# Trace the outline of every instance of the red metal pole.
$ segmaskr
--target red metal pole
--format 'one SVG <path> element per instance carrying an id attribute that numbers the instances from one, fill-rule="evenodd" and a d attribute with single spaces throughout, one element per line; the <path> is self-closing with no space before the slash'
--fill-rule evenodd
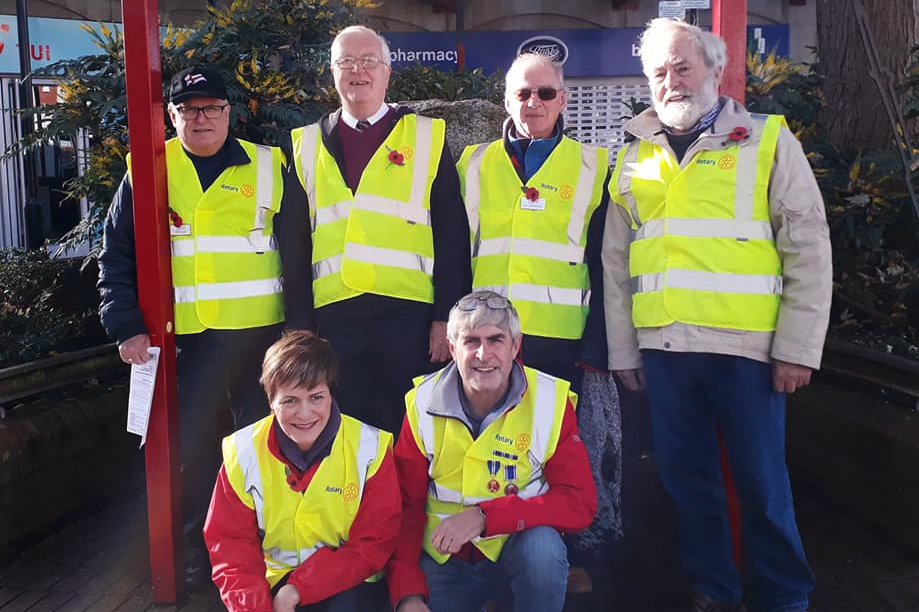
<path id="1" fill-rule="evenodd" d="M 736 100 L 743 105 L 745 100 L 745 68 L 746 50 L 747 0 L 712 0 L 712 31 L 727 43 L 727 63 L 720 87 L 721 93 Z M 730 522 L 735 562 L 740 566 L 742 553 L 741 536 L 741 509 L 723 440 L 719 431 L 721 454 L 720 459 L 728 506 L 728 518 Z"/>
<path id="2" fill-rule="evenodd" d="M 746 37 L 747 15 L 747 0 L 712 0 L 712 31 L 726 41 L 728 61 L 720 88 L 721 93 L 734 99 L 743 105 L 745 98 L 745 61 L 747 44 Z"/>
<path id="3" fill-rule="evenodd" d="M 158 0 L 123 0 L 122 5 L 124 29 L 128 121 L 133 172 L 132 179 L 139 302 L 153 345 L 161 347 L 161 352 L 145 449 L 152 590 L 154 604 L 174 604 L 184 597 L 184 552 L 180 529 L 181 495 L 179 468 L 178 419 L 176 393 L 174 322 L 168 224 Z"/>

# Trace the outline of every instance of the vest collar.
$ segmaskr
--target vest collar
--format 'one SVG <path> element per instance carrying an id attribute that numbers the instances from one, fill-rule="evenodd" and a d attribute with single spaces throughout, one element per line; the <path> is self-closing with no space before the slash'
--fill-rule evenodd
<path id="1" fill-rule="evenodd" d="M 683 157 L 684 166 L 698 150 L 720 150 L 736 144 L 727 138 L 736 127 L 744 127 L 751 136 L 746 142 L 753 140 L 753 123 L 750 113 L 741 105 L 731 98 L 720 96 L 721 111 L 711 126 L 701 134 L 687 150 Z M 630 120 L 623 127 L 627 133 L 672 152 L 667 140 L 664 126 L 652 106 Z"/>
<path id="2" fill-rule="evenodd" d="M 745 127 L 749 133 L 752 128 L 752 122 L 749 112 L 733 99 L 721 96 L 719 100 L 721 111 L 710 128 L 700 135 L 699 140 L 711 139 L 720 145 L 726 138 L 728 134 L 737 127 Z M 624 130 L 638 138 L 657 144 L 666 143 L 665 128 L 658 117 L 656 111 L 651 107 L 629 120 L 624 126 Z M 722 148 L 718 146 L 708 148 Z"/>
<path id="3" fill-rule="evenodd" d="M 442 370 L 440 375 L 434 382 L 430 398 L 430 403 L 425 409 L 427 413 L 433 416 L 457 419 L 462 422 L 473 432 L 472 426 L 460 403 L 460 394 L 463 393 L 461 381 L 455 362 L 451 362 Z M 527 389 L 526 377 L 522 366 L 519 361 L 513 361 L 508 390 L 503 401 L 493 409 L 482 421 L 480 431 L 482 431 L 503 414 L 520 403 Z"/>

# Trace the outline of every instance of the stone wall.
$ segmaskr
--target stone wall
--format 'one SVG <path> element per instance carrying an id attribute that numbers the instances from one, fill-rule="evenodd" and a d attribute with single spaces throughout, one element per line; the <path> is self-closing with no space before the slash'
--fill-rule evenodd
<path id="1" fill-rule="evenodd" d="M 10 409 L 0 421 L 0 557 L 10 554 L 24 538 L 48 530 L 88 503 L 105 501 L 118 494 L 127 476 L 142 467 L 143 452 L 138 450 L 139 438 L 126 432 L 127 400 L 126 380 L 111 386 L 81 386 L 77 393 L 55 392 L 42 399 Z"/>
<path id="2" fill-rule="evenodd" d="M 891 539 L 919 552 L 919 452 L 919 413 L 868 391 L 857 391 L 830 384 L 821 373 L 815 383 L 789 397 L 787 416 L 787 442 L 789 467 L 794 479 L 803 481 L 836 503 L 851 510 L 868 522 L 881 528 Z"/>

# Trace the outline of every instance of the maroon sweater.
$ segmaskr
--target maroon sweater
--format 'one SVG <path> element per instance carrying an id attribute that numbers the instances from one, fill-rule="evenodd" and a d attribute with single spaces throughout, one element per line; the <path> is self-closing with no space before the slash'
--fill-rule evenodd
<path id="1" fill-rule="evenodd" d="M 361 131 L 356 130 L 340 119 L 338 123 L 338 132 L 344 156 L 344 165 L 346 173 L 345 180 L 348 187 L 355 193 L 364 170 L 373 155 L 382 144 L 392 130 L 392 126 L 396 119 L 394 110 L 390 108 L 386 114 L 378 121 L 369 127 Z"/>

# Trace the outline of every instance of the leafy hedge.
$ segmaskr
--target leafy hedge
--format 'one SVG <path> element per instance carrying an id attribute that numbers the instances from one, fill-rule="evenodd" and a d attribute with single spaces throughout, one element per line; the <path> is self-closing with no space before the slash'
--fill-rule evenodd
<path id="1" fill-rule="evenodd" d="M 0 250 L 0 368 L 3 368 L 69 351 L 103 344 L 109 342 L 99 322 L 97 311 L 98 299 L 94 286 L 96 274 L 94 265 L 81 266 L 81 261 L 72 259 L 50 259 L 45 251 Z"/>
<path id="2" fill-rule="evenodd" d="M 834 297 L 829 334 L 887 352 L 919 359 L 919 224 L 907 188 L 909 177 L 905 174 L 896 150 L 868 151 L 846 150 L 828 145 L 819 117 L 824 102 L 819 67 L 800 65 L 772 54 L 763 56 L 751 52 L 747 59 L 747 107 L 750 111 L 784 114 L 791 128 L 802 142 L 822 191 L 833 245 Z"/>

